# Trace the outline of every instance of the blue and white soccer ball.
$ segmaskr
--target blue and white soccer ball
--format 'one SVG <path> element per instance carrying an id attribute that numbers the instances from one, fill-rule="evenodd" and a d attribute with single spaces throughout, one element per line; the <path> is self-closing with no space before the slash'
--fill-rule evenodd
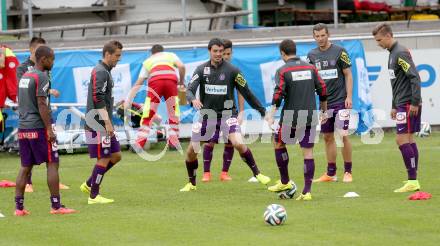
<path id="1" fill-rule="evenodd" d="M 431 127 L 429 123 L 427 122 L 421 122 L 421 126 L 420 131 L 415 134 L 419 137 L 428 137 L 431 133 Z"/>
<path id="2" fill-rule="evenodd" d="M 276 204 L 272 204 L 267 207 L 265 212 L 264 213 L 264 221 L 270 225 L 274 226 L 283 224 L 286 221 L 287 217 L 287 213 L 285 209 L 282 205 Z"/>
<path id="3" fill-rule="evenodd" d="M 293 184 L 293 188 L 291 189 L 279 192 L 278 193 L 278 197 L 281 199 L 292 199 L 294 196 L 297 190 L 297 186 L 296 185 L 293 181 L 289 181 Z"/>

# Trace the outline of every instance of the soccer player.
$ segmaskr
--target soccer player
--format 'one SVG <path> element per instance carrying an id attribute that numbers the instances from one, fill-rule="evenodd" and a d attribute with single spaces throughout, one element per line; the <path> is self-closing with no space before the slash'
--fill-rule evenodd
<path id="1" fill-rule="evenodd" d="M 177 86 L 184 86 L 185 70 L 185 66 L 175 54 L 170 52 L 164 52 L 164 46 L 157 44 L 152 46 L 151 51 L 151 56 L 144 61 L 138 79 L 129 94 L 130 99 L 134 98 L 144 81 L 148 80 L 148 90 L 146 99 L 144 105 L 143 114 L 141 122 L 141 127 L 138 132 L 136 143 L 136 148 L 143 148 L 146 142 L 154 118 L 162 96 L 165 98 L 168 113 L 170 129 L 168 143 L 171 149 L 177 149 L 180 145 L 178 137 L 179 126 L 179 112 L 178 91 Z M 129 99 L 125 105 L 125 109 L 130 108 L 129 103 Z M 179 79 L 177 76 L 175 69 L 179 70 Z"/>
<path id="2" fill-rule="evenodd" d="M 276 73 L 275 80 L 275 86 L 271 112 L 266 115 L 266 119 L 271 127 L 274 121 L 273 116 L 284 99 L 284 105 L 281 111 L 279 126 L 274 138 L 275 142 L 275 158 L 280 172 L 281 180 L 272 186 L 268 187 L 268 191 L 279 192 L 292 189 L 293 185 L 289 177 L 288 170 L 289 156 L 286 148 L 286 144 L 294 144 L 298 141 L 303 153 L 304 161 L 304 188 L 297 200 L 312 200 L 311 188 L 315 167 L 313 156 L 314 141 L 316 133 L 316 127 L 318 123 L 318 115 L 316 111 L 315 91 L 319 96 L 320 104 L 320 110 L 327 111 L 327 101 L 326 86 L 324 82 L 320 77 L 316 68 L 296 56 L 296 45 L 294 41 L 287 39 L 281 42 L 279 46 L 282 59 L 286 64 L 279 68 Z"/>
<path id="3" fill-rule="evenodd" d="M 200 110 L 200 120 L 193 123 L 192 136 L 186 155 L 186 166 L 188 173 L 189 181 L 180 191 L 187 191 L 196 190 L 196 170 L 198 167 L 198 162 L 196 150 L 197 145 L 201 142 L 217 142 L 221 131 L 223 134 L 223 139 L 227 138 L 250 168 L 260 183 L 265 184 L 270 183 L 270 178 L 260 173 L 251 151 L 243 142 L 239 124 L 237 118 L 237 111 L 234 100 L 234 89 L 237 89 L 242 94 L 249 104 L 263 116 L 265 115 L 265 109 L 260 103 L 250 90 L 245 79 L 239 69 L 238 69 L 228 62 L 223 60 L 224 45 L 221 39 L 215 38 L 209 41 L 208 48 L 210 60 L 202 64 L 197 67 L 188 86 L 187 93 L 187 99 L 195 109 Z M 200 100 L 195 98 L 196 92 L 199 87 Z"/>
<path id="4" fill-rule="evenodd" d="M 228 181 L 232 180 L 228 173 L 233 158 L 234 152 L 234 148 L 229 140 L 226 144 L 225 142 L 223 157 L 223 166 L 220 178 L 221 181 Z M 204 145 L 203 153 L 204 171 L 202 182 L 209 182 L 211 179 L 211 175 L 210 168 L 213 156 L 213 151 L 215 142 L 209 142 Z M 227 39 L 223 39 L 224 47 L 223 60 L 231 63 L 232 57 L 232 42 Z M 244 110 L 244 97 L 238 91 L 238 97 L 239 111 L 237 119 L 241 126 L 242 120 L 242 114 Z"/>
<path id="5" fill-rule="evenodd" d="M 421 91 L 420 82 L 420 78 L 408 49 L 399 43 L 394 39 L 391 26 L 387 24 L 379 24 L 373 29 L 372 33 L 377 43 L 381 48 L 386 49 L 390 52 L 388 63 L 388 69 L 391 82 L 392 92 L 392 101 L 391 118 L 396 121 L 397 133 L 396 138 L 396 142 L 401 152 L 408 175 L 408 181 L 400 188 L 393 192 L 408 192 L 420 190 L 420 185 L 417 179 L 417 175 L 419 155 L 418 149 L 414 138 L 413 133 L 420 131 L 422 107 Z"/>
<path id="6" fill-rule="evenodd" d="M 24 209 L 24 192 L 27 178 L 34 165 L 38 165 L 44 162 L 47 164 L 47 181 L 50 193 L 50 200 L 52 205 L 51 214 L 68 214 L 76 212 L 75 210 L 66 208 L 61 204 L 59 189 L 59 176 L 58 172 L 59 160 L 57 149 L 56 136 L 51 122 L 50 99 L 49 91 L 50 85 L 50 81 L 46 73 L 52 69 L 54 58 L 54 54 L 53 50 L 46 46 L 40 46 L 35 53 L 36 63 L 33 70 L 24 74 L 19 82 L 18 104 L 19 116 L 19 129 L 18 134 L 21 163 L 21 167 L 16 182 L 16 195 L 15 199 L 16 207 L 15 216 L 24 216 L 30 213 Z"/>
<path id="7" fill-rule="evenodd" d="M 106 198 L 100 195 L 100 185 L 106 173 L 121 160 L 121 156 L 120 145 L 115 135 L 112 119 L 113 107 L 113 98 L 112 91 L 114 84 L 111 73 L 111 69 L 115 67 L 121 58 L 123 45 L 118 41 L 110 41 L 104 45 L 102 52 L 103 58 L 92 70 L 90 81 L 88 88 L 87 104 L 86 123 L 85 128 L 86 132 L 86 136 L 90 158 L 96 158 L 97 160 L 90 177 L 79 187 L 83 192 L 89 194 L 88 204 L 105 204 L 114 202 L 114 200 Z"/>
<path id="8" fill-rule="evenodd" d="M 35 52 L 38 48 L 38 47 L 42 46 L 46 44 L 46 41 L 42 38 L 37 37 L 33 37 L 30 42 L 29 45 L 30 56 L 22 63 L 17 67 L 16 73 L 18 81 L 19 81 L 24 74 L 29 71 L 33 69 L 33 67 L 36 63 Z M 32 192 L 34 191 L 33 187 L 32 178 L 32 172 L 30 172 L 27 181 L 26 185 L 25 192 Z M 49 93 L 55 97 L 59 97 L 60 94 L 58 90 L 50 88 L 49 89 Z M 61 190 L 62 189 L 69 189 L 69 187 L 61 183 L 59 185 Z M 51 80 L 51 77 L 50 73 L 48 74 L 49 80 Z"/>
<path id="9" fill-rule="evenodd" d="M 344 162 L 344 171 L 343 182 L 352 182 L 352 146 L 349 139 L 348 134 L 350 111 L 352 107 L 352 94 L 353 82 L 351 70 L 351 62 L 347 52 L 343 47 L 333 44 L 329 40 L 329 34 L 327 26 L 321 23 L 313 26 L 313 36 L 319 46 L 308 53 L 308 60 L 318 69 L 320 77 L 325 81 L 327 88 L 327 96 L 329 119 L 321 125 L 321 131 L 324 136 L 326 155 L 328 164 L 326 173 L 313 182 L 337 182 L 336 169 L 337 148 L 335 140 L 335 135 L 342 138 L 343 146 L 341 151 Z"/>

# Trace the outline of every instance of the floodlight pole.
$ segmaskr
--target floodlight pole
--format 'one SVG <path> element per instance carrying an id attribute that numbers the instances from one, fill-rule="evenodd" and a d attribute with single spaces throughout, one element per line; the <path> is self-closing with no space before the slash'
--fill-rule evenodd
<path id="1" fill-rule="evenodd" d="M 334 13 L 333 11 L 334 19 L 334 28 L 337 29 L 338 27 L 338 0 L 333 0 L 333 7 Z"/>
<path id="2" fill-rule="evenodd" d="M 28 24 L 29 38 L 31 39 L 33 36 L 33 24 L 32 7 L 32 0 L 27 0 L 28 8 Z"/>
<path id="3" fill-rule="evenodd" d="M 181 0 L 182 10 L 182 30 L 183 36 L 186 36 L 187 35 L 186 24 L 187 19 L 186 12 L 186 0 Z"/>

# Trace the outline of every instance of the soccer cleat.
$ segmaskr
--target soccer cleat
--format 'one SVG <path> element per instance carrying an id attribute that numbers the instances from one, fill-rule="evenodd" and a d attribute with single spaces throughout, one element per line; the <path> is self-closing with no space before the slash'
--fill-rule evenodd
<path id="1" fill-rule="evenodd" d="M 34 192 L 32 184 L 26 184 L 25 191 L 26 193 L 30 193 Z"/>
<path id="2" fill-rule="evenodd" d="M 302 194 L 302 193 L 295 199 L 298 201 L 308 201 L 312 200 L 312 196 L 310 192 L 309 192 L 305 194 Z"/>
<path id="3" fill-rule="evenodd" d="M 222 171 L 220 176 L 220 180 L 223 181 L 229 181 L 233 179 L 228 175 L 228 172 L 226 172 Z"/>
<path id="4" fill-rule="evenodd" d="M 30 212 L 26 210 L 25 209 L 21 210 L 16 209 L 14 215 L 17 216 L 25 216 L 30 215 Z"/>
<path id="5" fill-rule="evenodd" d="M 94 198 L 90 198 L 89 196 L 88 200 L 88 204 L 90 205 L 93 204 L 105 204 L 112 203 L 115 201 L 112 199 L 105 198 L 100 195 L 98 195 Z"/>
<path id="6" fill-rule="evenodd" d="M 59 189 L 62 190 L 69 190 L 70 188 L 70 187 L 61 183 L 59 183 Z"/>
<path id="7" fill-rule="evenodd" d="M 321 182 L 335 182 L 337 181 L 337 177 L 336 175 L 334 176 L 328 176 L 327 173 L 324 173 L 320 178 L 313 180 L 314 183 Z"/>
<path id="8" fill-rule="evenodd" d="M 73 209 L 67 208 L 63 206 L 62 206 L 58 209 L 56 209 L 52 208 L 50 212 L 50 214 L 69 214 L 76 213 L 77 211 Z"/>
<path id="9" fill-rule="evenodd" d="M 353 181 L 352 174 L 353 173 L 345 172 L 343 178 L 343 182 L 346 183 L 351 183 Z"/>
<path id="10" fill-rule="evenodd" d="M 204 172 L 202 180 L 204 182 L 210 182 L 211 180 L 211 173 L 209 172 Z"/>
<path id="11" fill-rule="evenodd" d="M 91 187 L 88 186 L 86 182 L 84 182 L 80 187 L 80 189 L 83 193 L 90 194 L 91 190 Z"/>
<path id="12" fill-rule="evenodd" d="M 265 185 L 266 185 L 271 181 L 270 177 L 264 175 L 260 173 L 259 174 L 255 176 L 259 182 Z"/>
<path id="13" fill-rule="evenodd" d="M 293 188 L 293 184 L 290 181 L 286 184 L 282 184 L 281 181 L 277 181 L 275 185 L 268 187 L 268 190 L 274 192 L 279 192 L 292 189 Z"/>
<path id="14" fill-rule="evenodd" d="M 420 185 L 418 181 L 419 180 L 409 180 L 400 188 L 393 191 L 397 193 L 409 192 L 416 191 L 420 190 Z"/>
<path id="15" fill-rule="evenodd" d="M 190 182 L 188 183 L 181 189 L 180 188 L 180 192 L 188 192 L 193 190 L 195 191 L 197 189 L 195 185 L 194 185 Z"/>

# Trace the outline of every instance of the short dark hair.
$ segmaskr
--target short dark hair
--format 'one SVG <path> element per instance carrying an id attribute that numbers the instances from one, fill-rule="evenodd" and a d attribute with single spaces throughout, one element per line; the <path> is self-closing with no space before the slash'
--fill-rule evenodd
<path id="1" fill-rule="evenodd" d="M 163 52 L 164 51 L 164 47 L 163 46 L 159 44 L 154 44 L 156 45 L 153 45 L 151 49 L 151 53 L 154 54 L 159 52 Z"/>
<path id="2" fill-rule="evenodd" d="M 119 41 L 114 40 L 107 42 L 104 46 L 102 52 L 103 57 L 104 57 L 106 52 L 108 52 L 110 54 L 114 54 L 117 49 L 122 49 L 123 47 L 123 46 Z"/>
<path id="3" fill-rule="evenodd" d="M 214 38 L 210 40 L 208 44 L 208 50 L 211 50 L 212 46 L 214 46 L 215 45 L 224 47 L 224 44 L 222 40 L 218 38 Z"/>
<path id="4" fill-rule="evenodd" d="M 296 44 L 293 40 L 287 39 L 286 39 L 282 41 L 279 46 L 280 51 L 284 52 L 287 55 L 296 55 Z"/>
<path id="5" fill-rule="evenodd" d="M 40 37 L 32 37 L 31 41 L 30 39 L 29 47 L 34 47 L 38 44 L 44 44 L 42 45 L 46 44 L 46 43 L 45 39 L 44 39 Z"/>
<path id="6" fill-rule="evenodd" d="M 49 57 L 53 55 L 53 50 L 49 47 L 44 45 L 39 47 L 38 47 L 35 53 L 35 55 L 37 62 L 39 61 L 44 57 Z"/>
<path id="7" fill-rule="evenodd" d="M 313 30 L 313 34 L 316 30 L 317 31 L 325 30 L 328 35 L 329 33 L 328 28 L 326 24 L 322 23 L 317 23 L 319 24 L 314 25 Z"/>
<path id="8" fill-rule="evenodd" d="M 231 40 L 227 39 L 223 39 L 223 44 L 225 49 L 231 48 L 231 50 L 233 45 Z"/>
<path id="9" fill-rule="evenodd" d="M 374 28 L 372 32 L 373 36 L 375 36 L 379 33 L 383 35 L 387 34 L 391 34 L 389 35 L 393 36 L 393 32 L 391 26 L 389 24 L 385 23 L 380 23 L 382 24 L 379 24 Z"/>

